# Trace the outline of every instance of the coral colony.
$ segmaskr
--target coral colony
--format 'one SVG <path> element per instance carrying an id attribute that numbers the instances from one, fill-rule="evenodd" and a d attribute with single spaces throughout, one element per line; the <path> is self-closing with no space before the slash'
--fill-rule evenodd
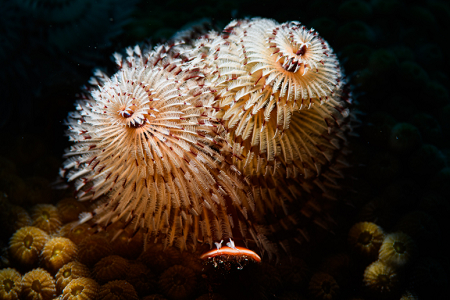
<path id="1" fill-rule="evenodd" d="M 94 201 L 96 207 L 79 221 L 90 222 L 100 231 L 120 222 L 122 230 L 130 231 L 131 236 L 140 232 L 144 235 L 144 244 L 155 242 L 184 249 L 196 249 L 198 243 L 221 245 L 220 241 L 227 240 L 235 249 L 233 241 L 272 255 L 278 253 L 278 245 L 287 250 L 287 241 L 270 239 L 276 231 L 294 229 L 300 214 L 326 229 L 330 220 L 313 198 L 318 193 L 331 198 L 345 161 L 346 132 L 351 131 L 349 106 L 350 100 L 343 91 L 345 82 L 335 55 L 327 43 L 315 32 L 295 22 L 280 24 L 268 19 L 232 21 L 221 33 L 210 32 L 189 43 L 179 40 L 150 49 L 142 49 L 138 46 L 127 49 L 127 58 L 115 53 L 118 70 L 111 78 L 98 70 L 68 119 L 68 137 L 75 143 L 67 152 L 61 175 L 74 182 L 80 201 Z M 307 238 L 307 232 L 300 230 L 300 239 Z"/>

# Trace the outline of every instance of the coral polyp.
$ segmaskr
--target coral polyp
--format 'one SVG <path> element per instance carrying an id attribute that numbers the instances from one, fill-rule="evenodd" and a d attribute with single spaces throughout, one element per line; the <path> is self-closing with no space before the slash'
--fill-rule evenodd
<path id="1" fill-rule="evenodd" d="M 32 225 L 39 228 L 43 230 L 49 234 L 53 234 L 57 232 L 60 228 L 62 224 L 57 208 L 53 205 L 47 204 L 38 204 L 33 207 L 32 212 Z"/>
<path id="2" fill-rule="evenodd" d="M 394 268 L 386 264 L 381 261 L 376 261 L 367 267 L 364 273 L 364 277 L 363 281 L 367 288 L 372 291 L 382 294 L 389 293 L 398 288 L 399 284 L 398 271 Z"/>
<path id="3" fill-rule="evenodd" d="M 314 274 L 309 284 L 309 291 L 315 298 L 320 299 L 336 299 L 339 292 L 339 286 L 334 278 L 330 275 L 326 273 L 319 272 L 319 273 Z"/>
<path id="4" fill-rule="evenodd" d="M 126 281 L 132 284 L 139 296 L 146 295 L 155 290 L 156 278 L 154 274 L 142 263 L 134 262 L 129 265 L 129 267 L 126 278 Z"/>
<path id="5" fill-rule="evenodd" d="M 94 231 L 89 225 L 85 223 L 81 224 L 78 224 L 78 222 L 73 222 L 65 225 L 61 228 L 59 234 L 63 236 L 64 237 L 68 238 L 76 244 L 79 245 L 83 240 L 92 235 Z"/>
<path id="6" fill-rule="evenodd" d="M 70 239 L 62 237 L 55 237 L 46 242 L 41 254 L 44 264 L 47 270 L 54 274 L 64 265 L 74 260 L 77 256 L 78 248 Z"/>
<path id="7" fill-rule="evenodd" d="M 185 299 L 189 297 L 195 290 L 197 281 L 195 273 L 191 269 L 184 267 L 180 265 L 176 265 L 169 268 L 161 275 L 158 283 L 160 288 L 166 296 L 167 295 L 171 299 Z"/>
<path id="8" fill-rule="evenodd" d="M 170 247 L 164 248 L 164 245 L 157 244 L 147 249 L 139 256 L 138 261 L 149 267 L 150 270 L 157 272 L 162 272 L 168 268 L 176 264 L 180 259 L 180 254 L 175 247 Z"/>
<path id="9" fill-rule="evenodd" d="M 37 268 L 23 275 L 22 282 L 22 294 L 25 300 L 33 300 L 37 299 L 48 300 L 52 299 L 56 294 L 56 289 L 55 282 L 51 275 L 47 272 L 41 268 Z"/>
<path id="10" fill-rule="evenodd" d="M 108 240 L 104 237 L 100 235 L 92 235 L 84 239 L 79 245 L 78 257 L 78 261 L 88 266 L 92 266 L 96 263 L 101 259 L 107 256 L 112 254 L 112 249 L 110 244 Z"/>
<path id="11" fill-rule="evenodd" d="M 379 249 L 383 241 L 384 237 L 384 233 L 382 229 L 374 223 L 368 222 L 359 222 L 352 227 L 349 232 L 348 239 L 349 243 L 354 249 L 356 251 L 371 258 L 377 257 Z"/>
<path id="12" fill-rule="evenodd" d="M 82 277 L 90 277 L 90 271 L 88 267 L 78 262 L 74 261 L 75 262 L 70 262 L 66 264 L 60 268 L 55 276 L 57 289 L 60 294 L 67 285 L 75 279 Z"/>
<path id="13" fill-rule="evenodd" d="M 391 264 L 395 266 L 403 266 L 410 262 L 416 253 L 417 249 L 415 244 L 411 237 L 406 234 L 402 232 L 397 232 L 386 235 L 381 246 L 379 250 L 379 259 L 387 264 Z"/>
<path id="14" fill-rule="evenodd" d="M 116 281 L 111 281 L 100 287 L 97 300 L 138 300 L 139 298 L 134 288 L 131 284 L 124 280 L 114 280 Z"/>
<path id="15" fill-rule="evenodd" d="M 104 283 L 115 280 L 123 279 L 126 277 L 129 267 L 129 262 L 125 259 L 120 256 L 115 255 L 111 255 L 101 259 L 100 261 L 96 263 L 93 270 L 93 274 L 96 279 L 99 283 Z"/>
<path id="16" fill-rule="evenodd" d="M 99 286 L 96 281 L 90 278 L 81 277 L 74 279 L 64 288 L 61 299 L 66 300 L 87 300 L 96 299 L 99 291 Z"/>
<path id="17" fill-rule="evenodd" d="M 22 289 L 22 283 L 21 285 L 22 277 L 19 272 L 18 273 L 15 269 L 9 268 L 4 269 L 0 270 L 0 299 L 9 300 L 18 300 Z"/>
<path id="18" fill-rule="evenodd" d="M 46 232 L 38 228 L 30 226 L 26 226 L 16 231 L 10 240 L 9 245 L 9 252 L 12 258 L 21 264 L 25 266 L 33 266 L 38 260 L 40 254 L 45 244 L 49 238 Z"/>
<path id="19" fill-rule="evenodd" d="M 84 211 L 86 211 L 86 208 L 83 203 L 73 198 L 66 198 L 64 199 L 63 199 L 57 203 L 57 207 L 62 223 L 66 223 L 78 220 L 79 215 Z"/>

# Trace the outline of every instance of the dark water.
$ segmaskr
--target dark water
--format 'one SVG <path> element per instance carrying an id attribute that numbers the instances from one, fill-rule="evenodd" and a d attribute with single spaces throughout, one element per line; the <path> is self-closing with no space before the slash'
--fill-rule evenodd
<path id="1" fill-rule="evenodd" d="M 222 1 L 200 6 L 194 1 L 168 1 L 164 3 L 153 3 L 149 1 L 94 1 L 87 5 L 82 0 L 76 8 L 64 11 L 64 6 L 54 7 L 46 1 L 4 1 L 0 2 L 0 159 L 0 191 L 7 195 L 9 201 L 27 208 L 38 203 L 54 203 L 62 198 L 65 192 L 52 189 L 51 184 L 57 180 L 63 152 L 69 145 L 64 133 L 63 121 L 70 112 L 80 87 L 87 82 L 95 67 L 113 73 L 112 53 L 145 40 L 155 44 L 166 40 L 186 24 L 207 17 L 216 28 L 223 28 L 231 19 L 257 16 L 275 19 L 279 22 L 298 20 L 308 27 L 313 27 L 328 41 L 338 55 L 352 86 L 355 104 L 361 124 L 356 130 L 360 137 L 351 139 L 349 160 L 353 166 L 342 184 L 345 188 L 333 215 L 337 224 L 332 233 L 319 231 L 311 233 L 311 242 L 301 246 L 293 256 L 304 261 L 308 267 L 298 267 L 293 263 L 268 264 L 262 268 L 250 266 L 241 271 L 232 270 L 225 274 L 202 274 L 210 279 L 202 282 L 191 298 L 210 292 L 217 292 L 229 298 L 315 299 L 307 287 L 314 274 L 326 270 L 339 284 L 339 292 L 331 299 L 399 299 L 407 289 L 418 295 L 420 299 L 434 299 L 446 285 L 449 272 L 448 220 L 450 189 L 450 142 L 449 55 L 450 5 L 445 1 L 374 0 L 370 1 L 328 1 L 324 0 L 288 2 L 266 1 Z M 370 292 L 362 285 L 363 270 L 370 264 L 353 253 L 347 242 L 348 230 L 358 221 L 373 221 L 389 233 L 402 228 L 411 235 L 417 247 L 416 256 L 406 267 L 398 269 L 399 282 L 393 292 L 382 295 Z M 51 14 L 52 10 L 62 9 L 63 20 Z M 9 235 L 3 234 L 2 245 L 7 245 Z"/>

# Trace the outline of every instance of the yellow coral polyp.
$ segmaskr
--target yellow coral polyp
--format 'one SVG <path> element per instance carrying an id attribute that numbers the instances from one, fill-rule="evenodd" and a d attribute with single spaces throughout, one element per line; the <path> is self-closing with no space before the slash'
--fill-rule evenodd
<path id="1" fill-rule="evenodd" d="M 348 239 L 349 243 L 353 248 L 357 252 L 366 256 L 370 258 L 376 258 L 384 238 L 384 233 L 382 228 L 375 224 L 370 222 L 360 222 L 354 225 L 353 225 L 349 232 Z"/>
<path id="2" fill-rule="evenodd" d="M 48 270 L 53 273 L 56 273 L 62 266 L 76 258 L 78 250 L 77 246 L 69 239 L 61 237 L 56 237 L 49 240 L 45 245 L 41 254 L 45 265 Z"/>
<path id="3" fill-rule="evenodd" d="M 22 277 L 19 272 L 14 269 L 10 268 L 7 268 L 0 270 L 0 299 L 5 300 L 19 300 L 20 295 L 22 288 L 21 280 L 22 282 Z"/>
<path id="4" fill-rule="evenodd" d="M 68 238 L 73 242 L 78 245 L 79 244 L 86 238 L 93 234 L 93 230 L 87 223 L 79 224 L 77 222 L 73 222 L 71 223 L 66 224 L 60 229 L 60 234 L 64 237 Z"/>
<path id="5" fill-rule="evenodd" d="M 49 238 L 48 234 L 42 230 L 38 228 L 30 226 L 26 226 L 16 231 L 10 240 L 9 245 L 9 250 L 11 257 L 21 264 L 23 265 L 30 266 L 34 265 L 38 260 L 40 254 L 45 244 Z"/>
<path id="6" fill-rule="evenodd" d="M 416 253 L 417 249 L 415 243 L 410 236 L 402 232 L 397 232 L 386 235 L 381 246 L 379 250 L 379 259 L 387 264 L 391 264 L 395 266 L 403 266 L 409 263 Z"/>
<path id="7" fill-rule="evenodd" d="M 339 286 L 334 278 L 330 275 L 326 273 L 319 272 L 319 273 L 314 274 L 310 282 L 308 287 L 309 291 L 315 298 L 320 299 L 327 299 L 329 300 L 337 298 L 339 291 Z"/>
<path id="8" fill-rule="evenodd" d="M 381 261 L 376 261 L 365 269 L 363 281 L 367 288 L 372 291 L 377 292 L 382 294 L 386 294 L 390 293 L 398 287 L 399 283 L 399 278 L 397 272 L 395 268 Z"/>
<path id="9" fill-rule="evenodd" d="M 60 228 L 62 224 L 57 208 L 53 205 L 47 204 L 38 204 L 33 207 L 32 212 L 32 225 L 39 228 L 43 230 L 49 234 L 53 234 L 57 232 Z"/>
<path id="10" fill-rule="evenodd" d="M 97 282 L 91 278 L 79 277 L 80 278 L 73 279 L 64 289 L 62 293 L 61 300 L 90 300 L 97 299 L 98 294 L 99 290 L 99 286 Z"/>
<path id="11" fill-rule="evenodd" d="M 40 268 L 37 268 L 23 275 L 22 282 L 22 292 L 25 300 L 33 300 L 37 299 L 42 300 L 48 300 L 52 299 L 56 294 L 56 289 L 55 282 L 51 275 L 46 271 Z"/>
<path id="12" fill-rule="evenodd" d="M 57 289 L 60 294 L 67 285 L 75 279 L 82 277 L 90 277 L 90 271 L 88 267 L 78 262 L 74 261 L 75 262 L 70 262 L 66 264 L 60 268 L 55 276 Z"/>

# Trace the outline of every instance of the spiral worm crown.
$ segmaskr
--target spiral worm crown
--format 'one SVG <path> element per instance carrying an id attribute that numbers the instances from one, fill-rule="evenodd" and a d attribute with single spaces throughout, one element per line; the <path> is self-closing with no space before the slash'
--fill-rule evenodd
<path id="1" fill-rule="evenodd" d="M 111 79 L 100 72 L 91 81 L 99 89 L 90 89 L 76 105 L 77 111 L 69 114 L 69 139 L 75 143 L 66 154 L 67 159 L 61 173 L 70 180 L 76 180 L 75 185 L 80 200 L 99 200 L 93 214 L 87 214 L 85 220 L 93 218 L 95 223 L 103 228 L 118 220 L 123 220 L 136 230 L 142 229 L 147 237 L 164 240 L 165 245 L 175 245 L 183 249 L 189 245 L 194 246 L 199 241 L 209 243 L 234 236 L 231 228 L 235 227 L 245 239 L 248 229 L 254 239 L 258 234 L 252 226 L 248 214 L 255 206 L 235 168 L 226 162 L 220 151 L 225 145 L 213 129 L 220 125 L 215 118 L 217 111 L 214 95 L 204 87 L 203 75 L 195 70 L 181 68 L 183 61 L 171 50 L 171 46 L 161 46 L 155 50 L 142 53 L 139 47 L 128 49 L 128 56 L 125 60 L 119 55 L 115 55 L 119 70 Z"/>

